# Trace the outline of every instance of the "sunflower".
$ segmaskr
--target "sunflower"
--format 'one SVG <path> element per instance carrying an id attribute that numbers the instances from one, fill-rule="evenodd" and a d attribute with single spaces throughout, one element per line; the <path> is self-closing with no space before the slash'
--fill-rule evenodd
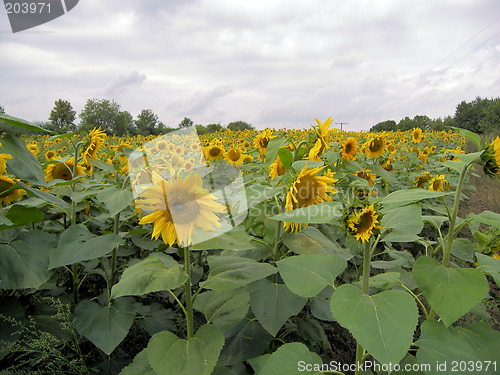
<path id="1" fill-rule="evenodd" d="M 273 163 L 269 166 L 268 170 L 270 170 L 269 175 L 270 179 L 272 180 L 277 177 L 283 175 L 286 171 L 286 170 L 282 163 L 280 158 L 279 155 L 278 155 Z"/>
<path id="2" fill-rule="evenodd" d="M 319 157 L 323 152 L 325 147 L 324 146 L 321 140 L 318 138 L 315 143 L 313 147 L 310 150 L 308 155 L 307 160 L 316 161 L 321 161 L 320 157 Z"/>
<path id="3" fill-rule="evenodd" d="M 36 143 L 32 143 L 32 144 L 27 145 L 28 150 L 32 153 L 35 158 L 37 158 L 39 151 L 39 149 Z"/>
<path id="4" fill-rule="evenodd" d="M 424 138 L 423 132 L 421 128 L 413 128 L 412 131 L 412 141 L 415 143 L 420 143 Z"/>
<path id="5" fill-rule="evenodd" d="M 139 224 L 154 223 L 152 236 L 155 240 L 161 235 L 164 242 L 172 246 L 176 241 L 179 246 L 188 246 L 192 242 L 191 237 L 196 225 L 206 231 L 211 231 L 215 227 L 220 228 L 219 218 L 214 214 L 226 212 L 224 206 L 216 201 L 217 198 L 202 187 L 202 181 L 200 175 L 194 173 L 182 178 L 179 173 L 175 176 L 172 171 L 172 181 L 167 181 L 155 172 L 152 172 L 152 185 L 146 188 L 136 201 L 136 206 L 141 209 L 149 210 L 154 212 L 140 219 Z"/>
<path id="6" fill-rule="evenodd" d="M 364 152 L 366 156 L 370 158 L 374 158 L 382 156 L 385 150 L 385 138 L 382 136 L 376 136 L 367 141 L 364 146 Z"/>
<path id="7" fill-rule="evenodd" d="M 500 137 L 497 136 L 495 140 L 489 145 L 481 155 L 482 164 L 483 164 L 484 173 L 491 177 L 495 177 L 499 178 L 500 172 Z"/>
<path id="8" fill-rule="evenodd" d="M 5 174 L 6 172 L 6 160 L 4 159 L 12 159 L 12 156 L 9 154 L 0 153 L 0 173 Z"/>
<path id="9" fill-rule="evenodd" d="M 216 143 L 210 143 L 208 147 L 204 149 L 205 153 L 205 156 L 207 160 L 215 160 L 223 158 L 225 151 L 224 147 Z"/>
<path id="10" fill-rule="evenodd" d="M 330 132 L 334 131 L 338 131 L 340 129 L 329 129 L 329 127 L 333 121 L 334 120 L 330 117 L 322 123 L 319 119 L 315 119 L 316 123 L 317 121 L 318 126 L 313 126 L 316 132 L 318 140 L 322 143 L 321 144 L 322 148 L 326 148 L 329 149 L 330 147 L 328 140 L 328 139 Z"/>
<path id="11" fill-rule="evenodd" d="M 52 150 L 50 150 L 45 153 L 45 158 L 49 161 L 51 161 L 57 159 L 57 153 Z"/>
<path id="12" fill-rule="evenodd" d="M 326 193 L 335 193 L 338 191 L 330 185 L 336 182 L 338 180 L 331 178 L 332 174 L 325 176 L 317 176 L 318 173 L 326 167 L 307 168 L 307 164 L 297 176 L 291 186 L 287 195 L 285 209 L 288 211 L 304 207 L 312 206 L 314 204 L 332 201 L 332 198 Z M 302 227 L 302 223 L 283 222 L 285 230 L 291 229 L 291 232 L 295 232 L 300 231 Z M 307 227 L 307 222 L 303 224 Z"/>
<path id="13" fill-rule="evenodd" d="M 370 184 L 368 185 L 373 186 L 376 175 L 372 173 L 369 173 L 372 171 L 368 169 L 364 170 L 361 170 L 354 173 L 356 176 L 366 180 Z"/>
<path id="14" fill-rule="evenodd" d="M 437 175 L 436 177 L 432 178 L 429 182 L 429 190 L 432 191 L 436 192 L 443 191 L 444 189 L 444 187 L 447 182 L 444 175 Z"/>
<path id="15" fill-rule="evenodd" d="M 374 208 L 374 204 L 371 204 L 370 206 L 351 211 L 353 212 L 347 217 L 347 227 L 350 233 L 355 236 L 356 240 L 363 242 L 367 242 L 373 234 L 373 230 L 378 229 L 384 229 L 379 225 L 378 219 L 378 215 Z"/>
<path id="16" fill-rule="evenodd" d="M 417 187 L 422 187 L 428 182 L 432 179 L 432 177 L 429 172 L 425 171 L 424 170 L 424 175 L 420 175 L 415 178 L 414 183 L 414 187 L 419 188 Z"/>
<path id="17" fill-rule="evenodd" d="M 259 132 L 254 141 L 254 147 L 258 149 L 261 155 L 265 155 L 269 141 L 273 138 L 271 130 L 264 130 L 260 132 Z"/>
<path id="18" fill-rule="evenodd" d="M 89 132 L 90 139 L 87 147 L 83 153 L 83 160 L 86 162 L 90 158 L 96 158 L 97 153 L 103 145 L 106 137 L 106 133 L 99 128 L 94 128 Z"/>
<path id="19" fill-rule="evenodd" d="M 349 161 L 354 160 L 356 159 L 357 147 L 357 142 L 356 138 L 352 137 L 348 137 L 346 141 L 343 143 L 342 148 L 340 152 L 344 160 Z"/>
<path id="20" fill-rule="evenodd" d="M 17 189 L 13 190 L 8 193 L 5 193 L 17 183 L 15 181 L 5 176 L 0 176 L 0 201 L 6 205 L 8 205 L 15 201 L 20 200 L 26 192 L 22 189 Z"/>
<path id="21" fill-rule="evenodd" d="M 55 179 L 59 179 L 68 181 L 72 179 L 72 176 L 74 165 L 73 157 L 72 159 L 67 160 L 63 163 L 61 162 L 57 162 L 49 164 L 46 169 L 45 172 L 46 177 L 45 178 L 46 182 L 48 182 Z M 80 166 L 77 166 L 77 175 L 82 175 L 82 170 Z"/>
<path id="22" fill-rule="evenodd" d="M 244 159 L 244 155 L 241 149 L 237 147 L 231 147 L 224 155 L 224 159 L 230 164 L 237 166 L 241 165 L 243 163 Z"/>

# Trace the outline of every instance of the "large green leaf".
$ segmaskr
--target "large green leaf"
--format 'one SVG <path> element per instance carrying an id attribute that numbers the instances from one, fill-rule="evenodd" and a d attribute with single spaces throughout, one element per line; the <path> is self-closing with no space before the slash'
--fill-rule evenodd
<path id="1" fill-rule="evenodd" d="M 244 225 L 239 225 L 234 228 L 218 236 L 203 242 L 193 244 L 192 249 L 195 250 L 211 250 L 216 249 L 239 250 L 247 250 L 256 248 L 250 241 L 251 237 L 246 233 Z"/>
<path id="2" fill-rule="evenodd" d="M 52 273 L 48 269 L 50 251 L 56 246 L 56 239 L 45 231 L 33 230 L 19 236 L 17 239 L 7 244 L 0 244 L 0 273 L 2 281 L 1 287 L 7 289 L 14 289 L 37 288 L 47 281 Z"/>
<path id="3" fill-rule="evenodd" d="M 75 224 L 67 228 L 60 236 L 57 248 L 53 250 L 50 256 L 50 260 L 49 269 L 51 269 L 66 265 L 77 263 L 86 260 L 95 259 L 106 255 L 119 245 L 123 243 L 123 239 L 119 236 L 114 234 L 109 234 L 98 236 L 93 235 L 83 224 Z"/>
<path id="4" fill-rule="evenodd" d="M 286 222 L 303 223 L 329 223 L 342 217 L 343 204 L 339 202 L 325 202 L 306 207 L 305 207 L 282 213 L 278 215 L 270 217 L 272 219 Z"/>
<path id="5" fill-rule="evenodd" d="M 226 338 L 225 344 L 220 356 L 220 362 L 226 365 L 236 364 L 258 356 L 263 353 L 271 341 L 273 337 L 263 328 L 261 324 L 254 319 L 245 318 L 236 326 L 224 331 Z"/>
<path id="6" fill-rule="evenodd" d="M 227 290 L 215 290 L 205 292 L 197 296 L 193 307 L 204 314 L 207 320 L 207 323 L 212 323 L 222 329 L 228 329 L 238 324 L 246 315 L 248 313 L 250 297 L 247 287 L 243 287 L 238 289 L 226 291 Z"/>
<path id="7" fill-rule="evenodd" d="M 67 214 L 70 215 L 71 211 L 71 206 L 63 200 L 50 193 L 45 192 L 27 185 L 19 181 L 16 183 L 23 188 L 23 189 L 37 197 L 47 202 L 55 205 Z"/>
<path id="8" fill-rule="evenodd" d="M 5 114 L 1 113 L 3 114 L 0 114 L 0 121 L 4 121 L 13 126 L 16 127 L 31 131 L 40 132 L 45 132 L 51 134 L 55 134 L 55 132 L 42 128 L 25 120 L 12 116 Z"/>
<path id="9" fill-rule="evenodd" d="M 280 284 L 276 284 L 269 280 L 265 279 L 254 282 L 250 287 L 250 306 L 255 316 L 262 325 L 271 335 L 275 336 L 288 318 L 297 314 L 301 311 L 307 300 L 307 299 L 296 295 L 289 290 L 286 285 Z"/>
<path id="10" fill-rule="evenodd" d="M 43 221 L 44 217 L 43 212 L 39 209 L 35 207 L 27 207 L 20 205 L 15 205 L 11 206 L 9 210 L 5 216 L 11 223 L 9 226 L 4 224 L 0 225 L 0 230 L 3 230 L 26 225 L 31 223 Z"/>
<path id="11" fill-rule="evenodd" d="M 390 205 L 391 208 L 402 206 L 424 200 L 425 199 L 430 199 L 444 196 L 452 194 L 454 192 L 435 192 L 427 190 L 421 189 L 402 189 L 391 193 L 382 199 L 382 204 L 386 206 Z"/>
<path id="12" fill-rule="evenodd" d="M 126 336 L 134 320 L 135 314 L 133 306 L 134 300 L 131 298 L 116 299 L 113 304 L 106 306 L 101 306 L 96 303 L 89 300 L 84 300 L 77 305 L 74 312 L 74 321 L 75 327 L 79 333 L 89 339 L 95 345 L 102 350 L 109 356 Z"/>
<path id="13" fill-rule="evenodd" d="M 302 343 L 295 342 L 285 344 L 280 347 L 274 352 L 269 357 L 265 362 L 261 370 L 256 373 L 259 375 L 300 375 L 305 374 L 314 375 L 318 375 L 322 374 L 322 360 L 316 353 L 310 352 L 308 348 Z"/>
<path id="14" fill-rule="evenodd" d="M 252 282 L 266 277 L 277 272 L 278 269 L 267 263 L 260 263 L 252 259 L 246 258 L 226 256 L 209 256 L 207 260 L 210 267 L 210 272 L 205 285 L 206 288 L 220 290 L 232 290 L 246 285 Z"/>
<path id="15" fill-rule="evenodd" d="M 287 141 L 288 140 L 284 137 L 275 137 L 270 140 L 267 146 L 267 147 L 265 155 L 265 163 L 266 167 L 267 167 L 275 161 L 277 155 L 279 150 Z"/>
<path id="16" fill-rule="evenodd" d="M 7 171 L 19 178 L 38 185 L 46 186 L 45 175 L 38 161 L 22 142 L 15 138 L 10 134 L 6 134 L 1 139 L 1 146 L 0 151 L 3 153 L 10 154 L 13 158 L 7 160 Z"/>
<path id="17" fill-rule="evenodd" d="M 394 229 L 401 232 L 409 234 L 419 234 L 423 228 L 423 223 L 420 204 L 416 203 L 386 211 L 379 224 L 386 229 Z"/>
<path id="18" fill-rule="evenodd" d="M 187 276 L 181 266 L 174 261 L 175 265 L 167 264 L 159 258 L 155 256 L 151 256 L 126 269 L 123 273 L 119 282 L 113 286 L 111 293 L 111 298 L 116 298 L 127 295 L 142 295 L 153 292 L 165 290 L 174 289 L 182 285 L 186 281 Z"/>
<path id="19" fill-rule="evenodd" d="M 366 294 L 355 285 L 345 284 L 336 289 L 331 298 L 331 310 L 333 315 L 340 324 L 349 330 L 357 341 L 376 359 L 382 363 L 398 363 L 406 354 L 412 342 L 413 333 L 417 325 L 418 311 L 415 301 L 408 293 L 398 290 L 389 290 L 371 296 Z"/>
<path id="20" fill-rule="evenodd" d="M 489 288 L 488 283 L 481 271 L 474 269 L 451 268 L 445 267 L 433 258 L 423 256 L 418 258 L 413 268 L 413 275 L 421 291 L 428 301 L 431 306 L 439 315 L 446 326 L 448 326 L 469 311 L 487 295 Z"/>
<path id="21" fill-rule="evenodd" d="M 283 241 L 288 248 L 293 252 L 300 255 L 311 254 L 320 254 L 337 255 L 346 260 L 352 259 L 352 255 L 348 250 L 344 249 L 334 242 L 329 239 L 316 228 L 309 226 L 300 232 L 292 233 L 286 233 L 283 237 Z"/>
<path id="22" fill-rule="evenodd" d="M 278 269 L 285 283 L 290 290 L 296 294 L 303 297 L 314 297 L 328 285 L 334 287 L 335 279 L 347 266 L 346 260 L 335 255 L 319 254 L 308 254 L 289 257 L 277 262 Z"/>
<path id="23" fill-rule="evenodd" d="M 461 135 L 472 141 L 476 144 L 477 148 L 480 149 L 481 147 L 481 137 L 477 134 L 468 130 L 463 128 L 453 127 L 449 126 Z"/>
<path id="24" fill-rule="evenodd" d="M 450 375 L 459 373 L 476 374 L 498 374 L 498 364 L 491 363 L 498 358 L 498 347 L 500 347 L 500 332 L 494 330 L 486 324 L 482 322 L 476 323 L 470 326 L 457 328 L 451 327 L 446 328 L 443 324 L 432 320 L 426 320 L 421 327 L 421 334 L 420 338 L 416 343 L 419 347 L 417 354 L 417 361 L 422 365 L 431 366 L 431 371 L 426 371 L 427 374 L 437 374 Z M 453 361 L 466 365 L 465 371 L 461 371 L 460 367 L 453 367 Z"/>
<path id="25" fill-rule="evenodd" d="M 123 368 L 119 375 L 158 375 L 152 368 L 149 362 L 147 351 L 147 347 L 137 354 L 131 364 Z"/>
<path id="26" fill-rule="evenodd" d="M 500 229 L 500 214 L 498 213 L 493 212 L 489 211 L 484 211 L 479 214 L 471 214 L 470 217 L 471 218 L 475 221 L 489 225 L 496 228 Z"/>
<path id="27" fill-rule="evenodd" d="M 167 331 L 163 331 L 156 334 L 152 337 L 148 345 L 148 356 L 151 366 L 158 375 L 210 375 L 217 362 L 221 350 L 224 344 L 224 337 L 221 331 L 214 325 L 205 324 L 199 328 L 194 337 L 188 340 L 178 338 L 175 334 Z"/>
<path id="28" fill-rule="evenodd" d="M 109 186 L 98 193 L 97 196 L 98 200 L 102 202 L 106 207 L 111 215 L 113 216 L 117 214 L 123 210 L 131 205 L 133 201 L 133 195 L 131 189 L 126 189 L 122 190 L 119 186 Z"/>
<path id="29" fill-rule="evenodd" d="M 477 269 L 484 273 L 488 274 L 494 278 L 496 284 L 500 286 L 500 260 L 494 258 L 477 252 L 475 254 L 477 261 L 478 265 Z"/>

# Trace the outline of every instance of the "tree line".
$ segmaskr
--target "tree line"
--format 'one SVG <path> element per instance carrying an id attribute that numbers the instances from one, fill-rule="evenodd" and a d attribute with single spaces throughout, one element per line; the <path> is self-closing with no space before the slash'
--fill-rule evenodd
<path id="1" fill-rule="evenodd" d="M 444 130 L 449 126 L 463 128 L 481 134 L 500 133 L 500 98 L 482 98 L 478 96 L 473 100 L 469 102 L 463 101 L 456 106 L 454 117 L 448 116 L 444 118 L 431 119 L 427 116 L 423 115 L 418 115 L 411 119 L 408 117 L 403 118 L 397 123 L 393 120 L 382 121 L 371 127 L 370 131 L 390 131 L 399 129 L 404 131 L 419 127 L 425 130 L 435 130 L 439 131 Z"/>
<path id="2" fill-rule="evenodd" d="M 47 121 L 34 121 L 37 125 L 51 131 L 59 133 L 74 132 L 87 132 L 98 126 L 108 134 L 125 135 L 161 135 L 182 128 L 194 125 L 194 123 L 190 118 L 186 117 L 175 127 L 166 126 L 151 109 L 143 109 L 134 120 L 130 112 L 121 109 L 120 105 L 114 100 L 102 99 L 88 99 L 84 107 L 78 116 L 80 121 L 77 125 L 77 114 L 68 100 L 57 99 Z M 219 123 L 204 125 L 199 124 L 195 125 L 199 134 L 211 133 L 225 129 L 236 130 L 255 129 L 252 125 L 243 121 L 233 121 L 224 127 Z M 0 121 L 0 132 L 6 132 L 15 135 L 25 134 L 27 131 L 13 127 L 4 122 Z M 0 113 L 5 113 L 4 107 L 0 105 Z"/>

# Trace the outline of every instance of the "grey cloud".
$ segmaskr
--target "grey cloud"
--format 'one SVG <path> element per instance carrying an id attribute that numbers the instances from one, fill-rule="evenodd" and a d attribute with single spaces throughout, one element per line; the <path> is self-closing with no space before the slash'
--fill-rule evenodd
<path id="1" fill-rule="evenodd" d="M 147 79 L 146 75 L 137 71 L 134 71 L 127 75 L 121 75 L 115 78 L 106 88 L 104 92 L 105 95 L 111 95 L 109 96 L 118 95 L 124 92 L 133 87 L 139 86 Z"/>

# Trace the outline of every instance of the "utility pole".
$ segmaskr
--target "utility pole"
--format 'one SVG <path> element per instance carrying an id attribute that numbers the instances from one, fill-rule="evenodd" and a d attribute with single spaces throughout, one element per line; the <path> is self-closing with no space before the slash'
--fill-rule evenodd
<path id="1" fill-rule="evenodd" d="M 342 126 L 342 125 L 346 124 L 346 125 L 349 123 L 345 122 L 342 122 L 338 123 L 334 123 L 336 124 L 340 124 L 340 130 L 343 131 Z"/>

